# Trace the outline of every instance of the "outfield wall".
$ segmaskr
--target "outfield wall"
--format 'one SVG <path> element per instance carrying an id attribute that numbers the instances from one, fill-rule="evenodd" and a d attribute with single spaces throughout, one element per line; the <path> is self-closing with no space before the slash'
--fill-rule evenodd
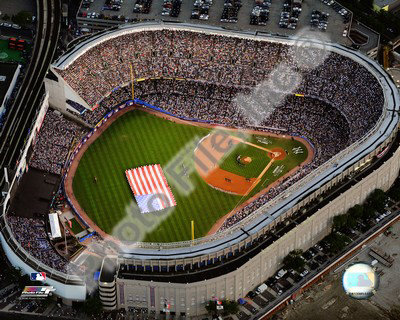
<path id="1" fill-rule="evenodd" d="M 391 79 L 379 65 L 362 54 L 353 50 L 334 43 L 325 43 L 315 40 L 306 40 L 293 37 L 287 38 L 248 32 L 230 31 L 214 27 L 183 24 L 150 22 L 122 26 L 115 30 L 102 33 L 80 43 L 57 61 L 54 65 L 55 68 L 64 69 L 80 56 L 93 47 L 103 42 L 121 35 L 135 32 L 165 29 L 193 31 L 256 40 L 282 43 L 292 45 L 299 41 L 306 41 L 317 47 L 326 49 L 347 57 L 362 65 L 377 78 L 383 89 L 385 97 L 385 103 L 382 114 L 374 127 L 362 138 L 338 154 L 321 166 L 287 189 L 278 196 L 231 228 L 226 231 L 192 241 L 185 241 L 173 243 L 135 243 L 131 246 L 122 247 L 123 254 L 132 258 L 139 259 L 145 258 L 152 259 L 171 257 L 184 259 L 205 254 L 213 254 L 220 251 L 229 251 L 239 243 L 250 243 L 260 235 L 266 232 L 277 223 L 298 210 L 303 206 L 323 192 L 337 183 L 361 166 L 365 165 L 391 141 L 395 133 L 398 120 L 398 112 L 400 101 L 398 92 Z M 163 251 L 159 251 L 162 245 Z"/>
<path id="2" fill-rule="evenodd" d="M 360 53 L 336 44 L 329 44 L 329 49 L 359 62 L 375 75 L 382 86 L 385 96 L 384 112 L 374 128 L 364 137 L 283 193 L 285 198 L 278 198 L 239 225 L 244 228 L 247 234 L 235 228 L 208 238 L 197 239 L 193 242 L 185 242 L 165 244 L 136 243 L 131 247 L 125 247 L 119 262 L 127 265 L 149 267 L 152 271 L 154 267 L 191 265 L 204 261 L 211 261 L 234 254 L 251 245 L 275 226 L 314 200 L 325 194 L 331 188 L 369 165 L 374 157 L 381 153 L 395 138 L 398 128 L 398 113 L 400 102 L 398 92 L 391 79 L 377 63 L 368 59 Z M 110 283 L 99 283 L 112 291 L 116 290 L 117 306 L 128 309 L 130 307 L 144 307 L 157 312 L 161 311 L 166 300 L 171 302 L 171 311 L 188 315 L 204 314 L 204 302 L 213 297 L 235 299 L 242 297 L 250 290 L 273 274 L 281 265 L 281 260 L 289 251 L 297 248 L 306 249 L 329 233 L 332 216 L 344 213 L 348 208 L 363 201 L 370 192 L 376 188 L 388 189 L 399 174 L 400 152 L 397 148 L 394 154 L 374 171 L 270 245 L 249 261 L 234 271 L 221 276 L 190 283 L 175 283 L 125 279 L 118 277 Z M 91 47 L 101 42 L 124 33 L 163 28 L 184 29 L 203 32 L 244 37 L 249 39 L 273 41 L 292 44 L 296 39 L 261 36 L 255 34 L 234 32 L 216 28 L 184 25 L 148 23 L 122 27 L 116 31 L 110 31 L 81 43 L 73 50 L 56 62 L 55 67 L 64 68 Z"/>
<path id="3" fill-rule="evenodd" d="M 131 307 L 146 308 L 154 310 L 158 313 L 163 310 L 163 306 L 166 300 L 171 304 L 171 311 L 178 315 L 183 311 L 188 316 L 205 314 L 204 306 L 206 301 L 210 300 L 213 296 L 222 299 L 235 299 L 243 298 L 250 291 L 273 275 L 281 266 L 282 259 L 292 250 L 297 249 L 305 250 L 330 233 L 332 218 L 336 215 L 345 213 L 351 207 L 358 203 L 362 202 L 371 191 L 377 188 L 387 190 L 398 176 L 400 161 L 400 149 L 397 149 L 392 157 L 371 174 L 322 208 L 316 213 L 290 231 L 265 249 L 255 257 L 235 271 L 222 276 L 207 280 L 185 284 L 164 282 L 135 280 L 116 278 L 117 307 L 127 309 Z M 156 265 L 162 266 L 166 261 L 120 259 L 121 263 L 131 264 Z M 208 258 L 204 256 L 199 258 L 193 258 L 192 262 Z M 175 261 L 168 261 L 172 265 Z M 176 263 L 182 263 L 182 261 L 176 261 Z M 139 302 L 136 297 L 140 297 Z"/>

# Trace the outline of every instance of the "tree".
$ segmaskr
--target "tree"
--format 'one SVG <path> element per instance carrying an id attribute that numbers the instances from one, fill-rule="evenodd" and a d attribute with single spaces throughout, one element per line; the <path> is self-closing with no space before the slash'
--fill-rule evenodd
<path id="1" fill-rule="evenodd" d="M 375 211 L 373 207 L 369 206 L 365 206 L 363 212 L 363 219 L 366 220 L 367 220 L 374 217 L 375 215 Z"/>
<path id="2" fill-rule="evenodd" d="M 348 214 L 352 217 L 357 220 L 358 219 L 362 217 L 363 213 L 363 207 L 360 205 L 358 204 L 352 207 L 348 210 Z"/>
<path id="3" fill-rule="evenodd" d="M 343 214 L 344 215 L 338 215 L 333 217 L 333 224 L 332 226 L 334 230 L 339 230 L 345 226 L 346 226 L 347 220 L 347 215 Z"/>
<path id="4" fill-rule="evenodd" d="M 328 235 L 325 239 L 330 245 L 330 248 L 331 252 L 336 253 L 342 250 L 347 244 L 347 242 L 350 242 L 350 240 L 347 236 L 336 234 L 338 233 L 333 232 L 332 233 Z"/>
<path id="5" fill-rule="evenodd" d="M 227 300 L 225 299 L 221 301 L 223 308 L 221 311 L 223 315 L 236 314 L 239 310 L 239 306 L 237 302 L 233 300 Z M 217 309 L 217 301 L 211 300 L 209 300 L 206 305 L 205 307 L 208 313 L 211 314 L 216 314 L 220 311 L 218 310 Z"/>
<path id="6" fill-rule="evenodd" d="M 102 311 L 102 305 L 98 292 L 96 292 L 85 301 L 82 306 L 82 311 L 87 315 L 91 315 L 95 316 L 100 314 Z"/>
<path id="7" fill-rule="evenodd" d="M 400 187 L 393 187 L 393 189 L 392 187 L 388 193 L 388 196 L 394 200 L 396 201 L 400 201 Z"/>
<path id="8" fill-rule="evenodd" d="M 223 308 L 224 306 L 223 313 L 225 315 L 236 314 L 239 310 L 239 305 L 236 301 L 232 300 L 223 300 L 222 302 Z"/>
<path id="9" fill-rule="evenodd" d="M 283 260 L 283 263 L 286 269 L 293 269 L 297 271 L 301 270 L 303 269 L 305 265 L 305 261 L 301 258 L 301 254 L 304 252 L 301 250 L 294 250 L 290 252 L 289 253 Z"/>
<path id="10" fill-rule="evenodd" d="M 366 205 L 371 207 L 380 212 L 384 210 L 385 206 L 385 202 L 387 198 L 387 197 L 384 191 L 380 189 L 375 189 L 375 190 L 371 192 L 371 194 L 367 197 L 366 201 Z"/>
<path id="11" fill-rule="evenodd" d="M 346 222 L 347 227 L 352 228 L 353 228 L 357 225 L 357 221 L 353 216 L 349 215 L 347 215 L 347 224 Z"/>
<path id="12" fill-rule="evenodd" d="M 211 314 L 215 314 L 217 310 L 216 307 L 216 301 L 210 300 L 209 300 L 206 305 L 205 307 L 208 313 Z"/>
<path id="13" fill-rule="evenodd" d="M 7 21 L 11 18 L 10 17 L 8 14 L 4 14 L 2 18 L 3 20 Z"/>
<path id="14" fill-rule="evenodd" d="M 370 12 L 373 8 L 374 0 L 360 0 L 360 5 L 366 9 L 365 11 Z"/>

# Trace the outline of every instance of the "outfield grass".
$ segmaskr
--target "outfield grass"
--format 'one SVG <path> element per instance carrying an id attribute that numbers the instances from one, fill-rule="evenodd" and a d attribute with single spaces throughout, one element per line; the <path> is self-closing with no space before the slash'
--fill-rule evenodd
<path id="1" fill-rule="evenodd" d="M 183 194 L 169 181 L 170 186 L 175 198 L 177 205 L 171 213 L 160 212 L 156 214 L 139 215 L 135 220 L 127 220 L 133 213 L 135 205 L 134 198 L 125 176 L 124 170 L 150 164 L 159 164 L 164 168 L 167 163 L 182 150 L 184 145 L 196 137 L 203 137 L 210 133 L 210 129 L 175 123 L 165 120 L 141 111 L 132 111 L 122 116 L 113 123 L 87 150 L 83 156 L 77 169 L 73 182 L 73 189 L 76 197 L 80 204 L 91 218 L 103 231 L 118 237 L 122 234 L 117 231 L 122 226 L 134 223 L 133 229 L 139 229 L 140 238 L 133 238 L 137 241 L 166 242 L 188 240 L 191 236 L 190 221 L 195 220 L 195 237 L 205 236 L 217 220 L 248 198 L 228 194 L 214 189 L 205 183 L 196 172 L 191 173 L 189 179 L 196 189 L 188 195 Z M 275 180 L 289 170 L 303 161 L 307 156 L 305 152 L 303 155 L 279 161 L 273 164 L 272 169 L 280 164 L 288 164 L 282 172 L 277 175 L 267 173 L 266 178 Z M 275 145 L 290 147 L 302 143 L 285 139 L 274 139 Z M 267 186 L 260 183 L 251 193 L 249 197 Z M 154 223 L 144 223 L 139 221 L 142 217 Z M 258 144 L 257 139 L 253 135 L 251 141 Z M 97 177 L 97 184 L 93 181 Z"/>

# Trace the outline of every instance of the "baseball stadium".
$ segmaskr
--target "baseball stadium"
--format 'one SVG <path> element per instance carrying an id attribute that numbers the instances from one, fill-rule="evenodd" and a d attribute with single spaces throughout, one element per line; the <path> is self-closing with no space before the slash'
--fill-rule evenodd
<path id="1" fill-rule="evenodd" d="M 188 181 L 174 181 L 174 177 L 171 173 L 166 180 L 170 182 L 173 205 L 157 210 L 157 214 L 162 221 L 140 239 L 135 240 L 151 242 L 173 242 L 191 239 L 191 221 L 194 221 L 195 235 L 201 237 L 219 230 L 226 220 L 238 210 L 259 197 L 261 193 L 265 193 L 282 180 L 296 173 L 302 163 L 306 164 L 312 159 L 312 149 L 305 140 L 277 135 L 248 133 L 245 140 L 235 135 L 237 130 L 214 129 L 208 125 L 195 124 L 169 116 L 160 116 L 159 112 L 147 112 L 140 106 L 133 106 L 122 111 L 115 117 L 111 119 L 87 141 L 74 161 L 67 180 L 67 189 L 75 207 L 89 217 L 99 229 L 98 233 L 114 234 L 113 229 L 126 214 L 125 208 L 130 206 L 133 201 L 132 193 L 158 193 L 159 178 L 150 177 L 151 172 L 138 172 L 136 178 L 141 174 L 137 187 L 129 186 L 124 170 L 159 163 L 168 175 L 168 163 L 183 149 L 190 155 L 175 168 L 169 169 L 186 173 Z M 186 190 L 180 190 L 180 183 L 193 185 L 193 191 L 187 194 Z M 141 141 L 140 147 L 126 148 L 126 144 L 134 146 L 136 141 Z M 105 158 L 97 159 L 99 154 L 110 155 L 109 159 Z M 298 152 L 286 154 L 285 149 Z M 114 186 L 114 192 L 110 192 L 110 186 Z M 212 140 L 221 147 L 213 146 Z M 150 179 L 147 187 L 144 180 Z M 310 148 L 310 159 L 306 159 Z M 137 127 L 143 128 L 139 133 Z M 116 142 L 110 146 L 110 141 Z"/>
<path id="2" fill-rule="evenodd" d="M 19 184 L 2 217 L 7 236 L 2 236 L 31 260 L 23 262 L 16 254 L 14 262 L 30 264 L 29 270 L 45 271 L 63 299 L 80 300 L 75 289 L 99 286 L 101 300 L 105 309 L 141 309 L 156 313 L 165 313 L 165 300 L 173 314 L 191 316 L 205 314 L 204 303 L 214 297 L 237 300 L 276 272 L 290 250 L 308 248 L 329 234 L 333 217 L 364 201 L 374 189 L 388 190 L 398 175 L 400 159 L 398 127 L 399 94 L 391 79 L 377 63 L 358 51 L 333 43 L 323 38 L 313 39 L 304 34 L 294 37 L 283 37 L 181 23 L 148 22 L 121 26 L 95 34 L 76 43 L 52 64 L 45 80 L 47 98 L 37 118 L 25 158 L 17 172 Z M 47 254 L 37 254 L 33 249 L 45 236 L 45 222 L 38 217 L 22 214 L 19 205 L 23 193 L 28 195 L 50 184 L 51 205 L 40 210 L 57 215 L 56 225 L 62 235 L 59 242 L 54 237 L 46 242 Z M 43 182 L 42 187 L 31 187 L 32 180 Z M 39 235 L 28 231 L 33 228 L 41 230 Z M 93 281 L 93 273 L 99 273 L 99 278 Z"/>

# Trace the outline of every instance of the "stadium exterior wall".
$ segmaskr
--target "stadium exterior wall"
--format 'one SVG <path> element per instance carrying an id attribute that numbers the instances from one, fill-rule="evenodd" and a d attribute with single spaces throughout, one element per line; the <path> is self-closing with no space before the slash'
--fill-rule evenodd
<path id="1" fill-rule="evenodd" d="M 46 285 L 53 286 L 56 290 L 54 294 L 64 299 L 66 303 L 73 301 L 84 301 L 86 298 L 86 285 L 68 285 L 52 279 L 48 272 L 46 275 Z M 12 250 L 3 234 L 1 232 L 0 236 L 3 249 L 12 265 L 20 268 L 24 274 L 30 274 L 31 272 L 35 272 L 39 271 L 34 269 L 19 258 Z"/>
<path id="2" fill-rule="evenodd" d="M 189 284 L 134 280 L 130 280 L 117 277 L 110 283 L 98 282 L 104 292 L 115 292 L 110 296 L 117 297 L 117 308 L 143 307 L 160 312 L 166 300 L 171 303 L 171 311 L 191 316 L 205 313 L 204 302 L 213 297 L 236 299 L 244 296 L 247 292 L 270 276 L 280 267 L 282 258 L 291 250 L 297 248 L 305 249 L 321 239 L 329 232 L 332 217 L 344 212 L 354 204 L 362 202 L 371 190 L 377 188 L 388 189 L 399 173 L 400 151 L 396 150 L 392 156 L 376 170 L 300 224 L 272 244 L 252 259 L 234 271 L 222 276 L 199 282 L 193 282 Z M 162 250 L 138 246 L 132 253 L 128 252 L 124 258 L 119 258 L 119 263 L 142 265 L 167 265 L 188 264 L 217 257 L 245 246 L 266 232 L 349 175 L 368 163 L 392 141 L 397 132 L 398 117 L 396 112 L 389 113 L 390 109 L 399 109 L 398 91 L 390 91 L 394 84 L 384 82 L 389 78 L 381 71 L 374 71 L 381 83 L 385 83 L 388 101 L 385 105 L 384 118 L 374 129 L 372 135 L 362 141 L 351 151 L 338 160 L 342 171 L 332 169 L 339 164 L 332 163 L 326 172 L 318 172 L 325 177 L 306 189 L 302 185 L 299 191 L 307 190 L 302 197 L 297 197 L 297 203 L 289 199 L 276 211 L 269 221 L 252 230 L 250 236 L 243 234 L 220 246 L 217 240 L 215 247 L 204 248 L 190 247 L 186 244 L 178 248 L 172 247 Z M 61 57 L 55 66 L 62 69 L 78 56 L 91 47 L 98 44 L 91 41 L 80 44 L 82 50 L 78 49 L 67 56 Z M 60 88 L 46 86 L 52 96 L 56 96 L 67 84 L 61 79 Z M 359 53 L 353 52 L 349 49 L 338 46 L 345 55 L 362 59 Z M 373 62 L 369 62 L 368 70 L 379 67 Z M 61 100 L 54 100 L 54 106 L 61 105 Z M 129 32 L 130 26 L 118 33 Z M 247 34 L 248 38 L 256 38 L 254 34 Z M 111 298 L 107 298 L 102 301 L 109 304 Z M 148 30 L 147 25 L 138 27 Z M 278 38 L 273 41 L 288 41 Z M 109 39 L 117 35 L 110 33 Z M 259 220 L 253 220 L 252 225 L 256 224 Z"/>
<path id="3" fill-rule="evenodd" d="M 147 258 L 154 259 L 173 256 L 177 259 L 184 259 L 198 256 L 202 254 L 212 254 L 224 250 L 231 251 L 232 247 L 240 243 L 248 243 L 252 241 L 307 203 L 348 175 L 357 168 L 364 164 L 385 147 L 397 126 L 398 116 L 396 111 L 399 107 L 399 97 L 392 81 L 376 62 L 368 59 L 362 54 L 348 48 L 332 43 L 323 43 L 307 39 L 306 41 L 317 47 L 326 48 L 354 60 L 362 65 L 375 76 L 382 86 L 385 96 L 385 102 L 382 115 L 375 127 L 362 138 L 335 156 L 306 177 L 290 187 L 283 193 L 225 232 L 191 241 L 164 244 L 152 243 L 136 243 L 131 246 L 125 246 L 120 249 L 127 256 L 137 259 Z M 264 34 L 230 31 L 215 27 L 168 23 L 158 23 L 152 22 L 133 25 L 125 25 L 113 30 L 102 33 L 80 43 L 74 48 L 58 59 L 53 66 L 57 69 L 65 69 L 85 52 L 103 42 L 121 35 L 134 32 L 167 29 L 178 29 L 245 38 L 253 40 L 264 40 L 292 45 L 298 41 L 302 42 L 302 38 L 286 38 Z M 162 245 L 163 251 L 159 250 Z M 246 233 L 240 230 L 245 229 Z"/>
<path id="4" fill-rule="evenodd" d="M 85 300 L 86 296 L 86 284 L 79 278 L 58 272 L 38 261 L 25 252 L 16 239 L 12 236 L 12 232 L 6 222 L 6 215 L 9 204 L 11 198 L 11 194 L 18 186 L 20 179 L 27 169 L 27 161 L 26 156 L 31 145 L 34 144 L 36 137 L 39 132 L 44 118 L 49 106 L 49 97 L 48 93 L 43 98 L 42 103 L 30 132 L 31 132 L 28 138 L 21 154 L 15 175 L 10 178 L 9 191 L 5 197 L 3 205 L 0 205 L 0 224 L 1 230 L 0 237 L 2 247 L 10 262 L 15 267 L 19 267 L 23 272 L 28 274 L 31 272 L 44 271 L 47 275 L 47 284 L 54 286 L 56 290 L 55 294 L 66 300 L 71 301 Z M 24 260 L 15 252 L 19 251 L 24 256 Z M 41 266 L 35 269 L 31 266 Z M 55 276 L 56 278 L 63 281 L 54 280 Z M 75 284 L 68 284 L 68 282 L 73 283 Z"/>
<path id="5" fill-rule="evenodd" d="M 165 301 L 172 305 L 170 311 L 176 312 L 177 315 L 183 312 L 188 316 L 194 316 L 206 313 L 205 302 L 215 297 L 222 299 L 231 299 L 236 300 L 243 297 L 251 290 L 271 276 L 281 267 L 282 260 L 291 250 L 298 249 L 306 250 L 324 237 L 330 232 L 332 220 L 334 216 L 345 213 L 352 206 L 363 201 L 371 191 L 377 188 L 387 190 L 399 175 L 400 155 L 400 149 L 397 149 L 392 157 L 371 174 L 322 208 L 317 212 L 276 241 L 252 259 L 235 271 L 222 276 L 207 280 L 186 284 L 150 281 L 132 280 L 116 277 L 115 285 L 117 300 L 117 307 L 127 309 L 131 307 L 146 308 L 150 311 L 154 310 L 158 313 L 163 310 Z M 134 262 L 127 259 L 119 259 L 120 263 L 130 264 Z M 157 262 L 152 261 L 153 266 Z"/>

